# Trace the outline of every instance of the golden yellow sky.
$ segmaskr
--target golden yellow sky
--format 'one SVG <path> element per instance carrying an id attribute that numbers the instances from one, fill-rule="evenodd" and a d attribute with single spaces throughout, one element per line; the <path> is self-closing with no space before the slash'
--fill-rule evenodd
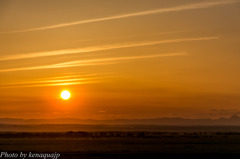
<path id="1" fill-rule="evenodd" d="M 134 118 L 181 117 L 187 118 L 224 117 L 240 113 L 240 53 L 240 16 L 240 0 L 187 0 L 183 1 L 175 0 L 82 0 L 1 0 L 0 5 L 0 82 L 0 118 L 88 118 L 101 119 Z M 62 100 L 59 94 L 64 90 L 70 90 L 72 97 L 68 100 Z"/>

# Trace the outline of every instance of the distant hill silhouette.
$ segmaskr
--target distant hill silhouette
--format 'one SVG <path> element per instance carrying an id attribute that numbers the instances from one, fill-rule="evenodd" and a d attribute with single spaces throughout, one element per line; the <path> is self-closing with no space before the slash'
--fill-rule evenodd
<path id="1" fill-rule="evenodd" d="M 125 125 L 182 125 L 186 126 L 187 125 L 191 126 L 202 125 L 211 125 L 209 126 L 219 125 L 240 126 L 240 117 L 236 115 L 234 115 L 229 118 L 209 119 L 210 118 L 200 119 L 194 119 L 174 118 L 164 118 L 144 119 L 119 119 L 105 120 L 85 119 L 64 118 L 50 119 L 28 119 L 8 118 L 0 118 L 0 124 L 94 124 Z"/>

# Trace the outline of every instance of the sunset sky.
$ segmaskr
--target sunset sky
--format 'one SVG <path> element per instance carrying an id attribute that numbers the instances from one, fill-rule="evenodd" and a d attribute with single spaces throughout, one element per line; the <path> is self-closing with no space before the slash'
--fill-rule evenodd
<path id="1" fill-rule="evenodd" d="M 0 0 L 0 7 L 0 118 L 77 118 L 84 119 L 88 118 L 99 119 L 138 118 L 177 117 L 190 118 L 209 118 L 228 117 L 234 114 L 240 114 L 240 0 L 89 0 Z M 63 90 L 71 91 L 71 99 L 63 100 L 60 95 Z"/>

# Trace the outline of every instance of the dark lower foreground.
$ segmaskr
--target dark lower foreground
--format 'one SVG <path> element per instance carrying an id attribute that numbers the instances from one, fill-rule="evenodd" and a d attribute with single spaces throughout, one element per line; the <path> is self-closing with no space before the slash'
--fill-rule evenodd
<path id="1" fill-rule="evenodd" d="M 60 159 L 133 159 L 170 158 L 194 158 L 203 158 L 207 157 L 212 158 L 240 158 L 240 137 L 239 133 L 173 133 L 164 133 L 156 137 L 142 137 L 140 136 L 132 137 L 79 137 L 67 136 L 67 138 L 60 137 L 56 138 L 47 136 L 43 138 L 42 136 L 38 137 L 24 138 L 0 138 L 0 151 L 3 152 L 5 151 L 9 153 L 13 152 L 18 153 L 23 152 L 30 153 L 28 152 L 39 153 L 60 153 L 61 155 Z"/>

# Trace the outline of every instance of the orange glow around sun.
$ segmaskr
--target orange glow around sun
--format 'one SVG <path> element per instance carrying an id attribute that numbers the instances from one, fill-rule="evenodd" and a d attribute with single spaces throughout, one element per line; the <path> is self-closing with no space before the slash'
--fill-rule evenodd
<path id="1" fill-rule="evenodd" d="M 66 90 L 61 92 L 61 97 L 62 99 L 67 100 L 71 97 L 71 93 L 68 91 Z"/>

